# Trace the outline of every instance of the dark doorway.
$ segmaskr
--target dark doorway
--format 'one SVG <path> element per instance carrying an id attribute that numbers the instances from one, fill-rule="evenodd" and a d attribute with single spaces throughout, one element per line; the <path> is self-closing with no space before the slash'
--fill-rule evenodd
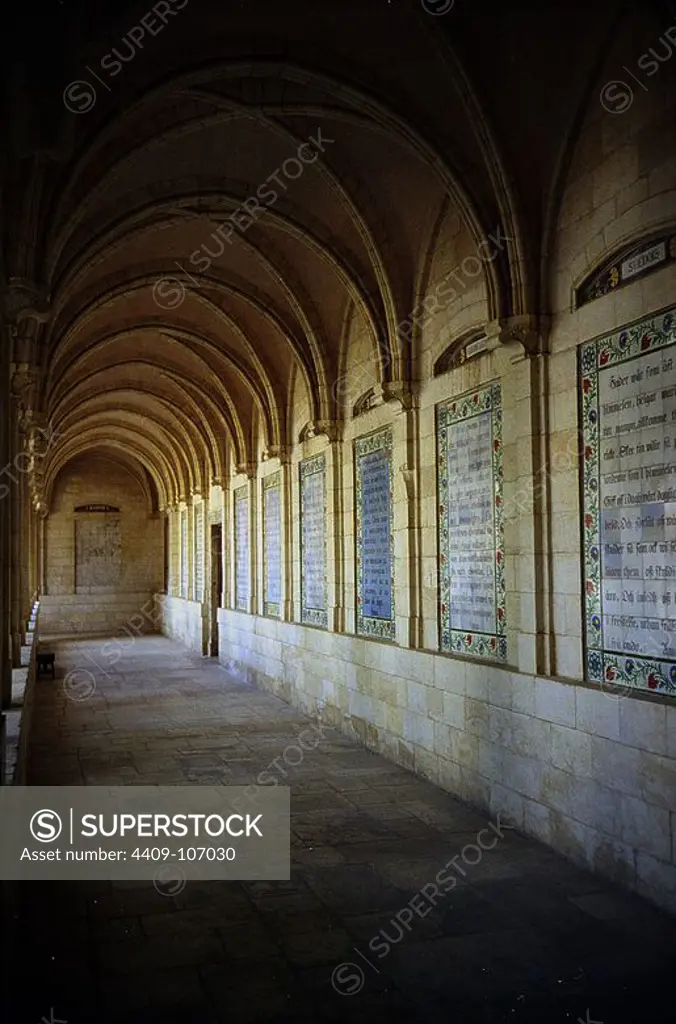
<path id="1" fill-rule="evenodd" d="M 210 655 L 215 658 L 219 653 L 218 614 L 218 610 L 222 605 L 223 585 L 222 539 L 222 524 L 211 525 L 211 581 L 210 610 L 211 620 Z"/>
<path id="2" fill-rule="evenodd" d="M 165 594 L 169 595 L 170 561 L 170 545 L 169 522 L 169 516 L 165 514 L 164 521 L 164 569 L 163 590 Z"/>

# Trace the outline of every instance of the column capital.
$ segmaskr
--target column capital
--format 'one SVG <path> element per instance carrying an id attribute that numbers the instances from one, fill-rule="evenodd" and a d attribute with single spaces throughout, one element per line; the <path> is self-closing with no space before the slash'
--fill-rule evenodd
<path id="1" fill-rule="evenodd" d="M 416 474 L 414 468 L 406 464 L 404 464 L 399 467 L 406 489 L 407 495 L 407 499 L 411 501 L 415 500 L 416 494 Z"/>
<path id="2" fill-rule="evenodd" d="M 515 355 L 515 361 L 537 355 L 547 351 L 550 326 L 550 318 L 546 316 L 537 314 L 523 314 L 493 321 L 487 325 L 486 330 L 487 335 L 492 342 L 498 342 L 503 346 L 521 349 Z"/>
<path id="3" fill-rule="evenodd" d="M 46 288 L 29 279 L 11 277 L 2 297 L 2 311 L 9 324 L 17 326 L 27 319 L 32 319 L 41 324 L 47 323 L 50 318 L 52 310 L 48 292 Z"/>
<path id="4" fill-rule="evenodd" d="M 287 464 L 291 461 L 292 455 L 292 447 L 289 445 L 275 445 L 273 446 L 269 446 L 262 452 L 262 461 L 269 461 L 276 458 L 279 459 L 281 465 Z"/>
<path id="5" fill-rule="evenodd" d="M 361 395 L 353 405 L 352 412 L 352 417 L 356 418 L 364 413 L 385 404 L 385 396 L 382 384 L 376 384 Z"/>
<path id="6" fill-rule="evenodd" d="M 37 403 L 37 393 L 41 379 L 41 374 L 37 367 L 30 363 L 15 363 L 10 364 L 10 393 L 13 401 L 17 407 L 20 429 L 27 431 L 30 427 Z"/>
<path id="7" fill-rule="evenodd" d="M 339 421 L 333 420 L 310 420 L 301 431 L 299 439 L 301 443 L 316 437 L 325 436 L 332 443 L 342 439 L 342 425 Z"/>
<path id="8" fill-rule="evenodd" d="M 408 412 L 416 405 L 418 394 L 415 382 L 403 380 L 395 380 L 372 386 L 361 396 L 353 406 L 352 417 L 356 418 L 364 413 L 387 404 L 396 403 L 400 405 L 400 411 Z"/>
<path id="9" fill-rule="evenodd" d="M 52 312 L 48 294 L 45 288 L 29 280 L 16 278 L 11 278 L 8 286 L 0 298 L 0 307 L 8 328 L 11 345 L 11 357 L 17 362 L 34 361 L 37 356 L 37 342 L 42 326 L 50 321 Z"/>
<path id="10" fill-rule="evenodd" d="M 387 403 L 398 403 L 402 411 L 407 412 L 411 410 L 415 405 L 417 401 L 417 391 L 414 382 L 403 380 L 396 380 L 384 383 L 382 389 L 384 401 Z"/>
<path id="11" fill-rule="evenodd" d="M 28 428 L 32 433 L 37 432 L 48 433 L 52 432 L 47 418 L 45 414 L 33 408 L 26 409 L 26 416 L 28 423 Z"/>

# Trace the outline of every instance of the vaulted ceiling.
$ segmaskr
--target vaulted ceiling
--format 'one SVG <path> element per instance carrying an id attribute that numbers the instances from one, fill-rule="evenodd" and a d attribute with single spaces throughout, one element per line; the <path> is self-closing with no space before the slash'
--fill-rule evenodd
<path id="1" fill-rule="evenodd" d="M 492 317 L 544 311 L 542 268 L 572 142 L 608 44 L 620 26 L 616 3 L 503 5 L 455 1 L 443 16 L 439 0 L 371 0 L 249 4 L 174 0 L 169 4 L 115 6 L 115 16 L 67 3 L 49 5 L 40 42 L 21 19 L 9 34 L 6 66 L 8 130 L 2 162 L 3 279 L 41 309 L 30 358 L 40 367 L 37 402 L 58 435 L 46 473 L 51 481 L 72 458 L 92 449 L 142 463 L 166 502 L 223 479 L 228 466 L 250 462 L 259 431 L 271 452 L 290 442 L 290 400 L 300 387 L 307 396 L 311 420 L 322 423 L 340 415 L 334 388 L 351 330 L 360 330 L 388 380 L 406 379 L 408 352 L 397 340 L 397 326 L 417 303 L 443 219 L 454 210 L 477 243 L 499 224 L 511 241 L 503 256 L 485 271 Z"/>

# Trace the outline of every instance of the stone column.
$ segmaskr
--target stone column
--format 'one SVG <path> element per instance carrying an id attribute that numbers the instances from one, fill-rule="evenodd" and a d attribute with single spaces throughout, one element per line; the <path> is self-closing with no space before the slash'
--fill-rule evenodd
<path id="1" fill-rule="evenodd" d="M 33 505 L 32 498 L 29 491 L 28 498 L 28 536 L 29 540 L 28 553 L 28 574 L 27 579 L 28 611 L 31 612 L 35 598 L 37 588 L 36 581 L 36 537 L 37 535 L 35 511 Z"/>
<path id="2" fill-rule="evenodd" d="M 11 474 L 10 529 L 11 560 L 10 566 L 11 636 L 13 665 L 20 665 L 21 651 L 31 595 L 29 591 L 29 539 L 28 535 L 29 495 L 29 471 L 31 459 L 25 445 L 24 429 L 28 431 L 33 411 L 39 407 L 40 377 L 38 363 L 39 341 L 42 328 L 49 320 L 50 310 L 46 294 L 31 281 L 13 278 L 2 298 L 7 328 L 7 342 L 9 346 L 7 371 L 11 381 L 9 470 Z"/>
<path id="3" fill-rule="evenodd" d="M 194 495 L 191 495 L 187 505 L 187 558 L 186 567 L 187 580 L 186 597 L 188 601 L 195 601 L 195 532 Z"/>
<path id="4" fill-rule="evenodd" d="M 235 493 L 246 486 L 248 506 L 249 597 L 246 613 L 253 615 L 258 614 L 258 608 L 257 539 L 257 464 L 253 462 L 243 462 L 234 467 L 233 479 L 229 481 L 230 489 L 230 505 L 232 541 L 231 596 L 232 607 L 237 610 L 237 580 L 236 511 Z"/>
<path id="5" fill-rule="evenodd" d="M 40 587 L 40 558 L 39 554 L 40 540 L 40 519 L 36 509 L 33 505 L 32 511 L 33 527 L 33 565 L 32 598 L 35 602 L 38 598 Z"/>
<path id="6" fill-rule="evenodd" d="M 300 437 L 303 446 L 301 459 L 305 459 L 324 454 L 326 462 L 326 497 L 327 601 L 327 627 L 330 632 L 342 633 L 345 629 L 345 595 L 344 546 L 345 542 L 343 517 L 344 511 L 343 465 L 345 450 L 342 424 L 332 420 L 309 422 Z M 302 516 L 302 497 L 299 491 L 299 516 Z M 302 563 L 298 567 L 302 575 Z"/>
<path id="7" fill-rule="evenodd" d="M 501 333 L 504 360 L 503 383 L 504 439 L 514 446 L 515 478 L 505 482 L 505 513 L 506 556 L 512 564 L 515 589 L 507 594 L 507 619 L 518 636 L 518 643 L 510 660 L 522 671 L 533 674 L 551 674 L 553 667 L 549 527 L 548 515 L 550 482 L 547 442 L 547 419 L 546 326 L 529 317 L 508 320 Z"/>
<path id="8" fill-rule="evenodd" d="M 11 517 L 10 519 L 11 481 L 7 475 L 1 472 L 10 462 L 10 376 L 9 343 L 3 324 L 0 330 L 0 708 L 8 707 L 11 699 L 11 645 L 10 641 L 11 625 L 10 566 L 11 561 L 10 540 Z M 4 751 L 0 749 L 0 755 L 4 766 Z"/>
<path id="9" fill-rule="evenodd" d="M 31 398 L 35 397 L 38 378 L 34 365 L 40 328 L 49 319 L 49 307 L 44 294 L 28 282 L 10 278 L 9 286 L 2 289 L 0 320 L 0 611 L 0 707 L 6 707 L 11 703 L 12 665 L 19 666 L 21 661 L 21 645 L 26 624 L 22 619 L 21 556 L 21 514 L 22 489 L 16 478 L 25 477 L 26 496 L 28 492 L 27 465 L 23 464 L 24 474 L 18 474 L 15 459 L 19 452 L 19 423 L 22 407 L 28 408 Z M 0 722 L 0 782 L 4 782 L 4 717 Z M 15 379 L 15 369 L 22 369 L 19 378 Z M 20 402 L 22 395 L 30 401 Z"/>
<path id="10" fill-rule="evenodd" d="M 31 529 L 30 518 L 31 512 L 30 473 L 34 466 L 34 456 L 29 450 L 28 439 L 32 429 L 39 378 L 36 368 L 28 361 L 16 362 L 11 363 L 10 434 L 10 459 L 6 475 L 10 493 L 11 544 L 10 581 L 11 609 L 12 659 L 15 666 L 20 665 L 21 651 L 32 597 L 30 571 Z M 14 351 L 22 353 L 25 347 L 25 339 L 14 334 Z"/>
<path id="11" fill-rule="evenodd" d="M 175 549 L 174 526 L 174 515 L 172 505 L 168 504 L 164 510 L 167 522 L 166 531 L 167 556 L 168 564 L 167 591 L 167 597 L 174 596 L 175 580 Z"/>
<path id="12" fill-rule="evenodd" d="M 284 446 L 280 451 L 280 494 L 281 500 L 280 504 L 282 547 L 281 571 L 282 579 L 282 597 L 281 618 L 285 621 L 290 622 L 294 621 L 293 579 L 293 547 L 295 540 L 295 535 L 292 511 L 293 507 L 293 469 L 291 461 L 292 450 L 290 446 Z"/>
<path id="13" fill-rule="evenodd" d="M 171 507 L 171 541 L 173 576 L 172 596 L 179 598 L 182 596 L 182 557 L 181 524 L 181 508 L 180 504 L 177 500 Z"/>
<path id="14" fill-rule="evenodd" d="M 222 483 L 222 514 L 221 518 L 222 528 L 222 575 L 223 587 L 221 599 L 221 607 L 225 609 L 232 607 L 232 581 L 230 572 L 232 563 L 231 553 L 233 549 L 232 536 L 232 519 L 231 515 L 232 501 L 232 494 L 230 476 L 228 472 Z"/>
<path id="15" fill-rule="evenodd" d="M 406 446 L 401 454 L 405 456 L 405 462 L 399 467 L 406 499 L 405 510 L 408 541 L 407 546 L 407 556 L 408 575 L 402 582 L 404 590 L 408 597 L 407 616 L 408 647 L 419 648 L 423 646 L 422 609 L 422 591 L 423 587 L 421 554 L 422 548 L 422 530 L 420 512 L 419 468 L 420 464 L 420 417 L 417 404 L 403 412 L 406 418 Z M 397 458 L 398 452 L 392 454 L 395 461 L 395 472 L 397 467 Z M 398 642 L 401 643 L 403 638 L 398 635 Z M 397 483 L 395 475 L 395 495 Z"/>
<path id="16" fill-rule="evenodd" d="M 46 514 L 42 509 L 39 513 L 38 526 L 38 593 L 41 598 L 46 592 Z"/>
<path id="17" fill-rule="evenodd" d="M 280 589 L 279 618 L 283 621 L 291 621 L 292 593 L 292 545 L 293 541 L 291 523 L 291 448 L 285 445 L 270 446 L 262 452 L 262 462 L 266 463 L 272 460 L 278 461 L 278 469 L 271 474 L 277 475 L 279 480 L 280 508 Z M 265 560 L 265 510 L 266 494 L 265 483 L 267 475 L 261 473 L 262 466 L 259 466 L 256 481 L 256 489 L 260 504 L 257 527 L 258 547 L 258 573 L 259 577 L 258 614 L 265 615 L 266 595 Z"/>
<path id="18" fill-rule="evenodd" d="M 10 541 L 10 579 L 12 663 L 15 668 L 21 665 L 21 648 L 23 640 L 22 609 L 22 503 L 21 475 L 16 468 L 17 457 L 20 452 L 20 432 L 19 423 L 21 412 L 20 398 L 17 390 L 12 390 L 10 406 L 10 464 L 8 479 L 11 526 Z"/>
<path id="19" fill-rule="evenodd" d="M 342 434 L 332 423 L 327 433 L 330 443 L 327 453 L 327 502 L 328 506 L 327 545 L 329 552 L 327 570 L 329 577 L 329 629 L 334 632 L 344 633 L 346 626 L 345 593 L 345 566 L 343 553 L 345 544 L 344 527 L 344 491 L 342 478 L 345 447 Z"/>
<path id="20" fill-rule="evenodd" d="M 259 596 L 260 588 L 257 568 L 258 564 L 258 534 L 257 530 L 258 512 L 258 465 L 252 465 L 248 474 L 249 516 L 249 572 L 250 588 L 249 613 L 253 615 L 259 615 Z"/>
<path id="21" fill-rule="evenodd" d="M 177 517 L 178 525 L 179 575 L 179 586 L 178 595 L 181 600 L 187 600 L 190 592 L 189 587 L 190 580 L 189 573 L 189 523 L 187 503 L 187 498 L 181 494 L 178 503 Z M 183 524 L 185 520 L 186 526 L 184 535 Z"/>
<path id="22" fill-rule="evenodd" d="M 389 424 L 393 434 L 394 447 L 393 451 L 394 491 L 392 498 L 394 505 L 395 563 L 395 596 L 396 642 L 401 647 L 416 648 L 423 646 L 422 623 L 422 567 L 421 563 L 422 537 L 420 510 L 420 415 L 417 386 L 412 381 L 389 381 L 382 387 L 382 399 L 396 411 Z"/>
<path id="23" fill-rule="evenodd" d="M 20 564 L 21 625 L 22 643 L 25 643 L 26 626 L 29 615 L 31 595 L 30 562 L 30 554 L 32 541 L 31 518 L 32 512 L 29 487 L 28 462 L 25 425 L 23 417 L 19 425 L 19 443 L 20 447 L 17 459 L 17 468 L 19 469 L 21 513 L 20 529 L 21 535 Z"/>
<path id="24" fill-rule="evenodd" d="M 24 532 L 26 544 L 24 563 L 25 573 L 25 601 L 28 617 L 32 606 L 32 599 L 34 592 L 34 531 L 33 510 L 31 498 L 27 479 L 26 484 L 26 502 L 25 525 Z"/>

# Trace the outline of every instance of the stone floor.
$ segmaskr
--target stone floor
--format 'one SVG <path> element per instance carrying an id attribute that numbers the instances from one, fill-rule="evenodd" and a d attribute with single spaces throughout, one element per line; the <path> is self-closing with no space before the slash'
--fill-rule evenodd
<path id="1" fill-rule="evenodd" d="M 165 638 L 139 639 L 116 665 L 100 639 L 57 644 L 57 680 L 37 683 L 30 784 L 250 784 L 266 767 L 292 788 L 292 874 L 289 882 L 187 884 L 179 894 L 166 895 L 149 883 L 25 883 L 4 885 L 4 928 L 9 928 L 10 970 L 2 985 L 11 1024 L 178 1022 L 185 1024 L 361 1021 L 482 1022 L 673 1022 L 673 989 L 668 972 L 676 947 L 676 922 L 632 895 L 616 890 L 506 827 L 496 846 L 471 865 L 459 855 L 486 825 L 486 817 L 331 730 L 298 764 L 296 737 L 308 721 L 274 697 L 238 683 L 212 662 L 196 658 Z M 456 887 L 425 912 L 401 928 L 402 909 L 456 856 Z"/>

